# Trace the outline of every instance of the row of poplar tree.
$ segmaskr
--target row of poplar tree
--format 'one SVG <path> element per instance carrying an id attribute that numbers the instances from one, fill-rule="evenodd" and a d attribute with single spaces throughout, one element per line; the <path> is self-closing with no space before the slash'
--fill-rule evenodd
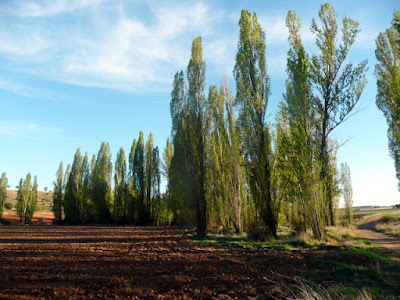
<path id="1" fill-rule="evenodd" d="M 341 166 L 341 173 L 337 168 L 336 155 L 339 144 L 331 138 L 332 132 L 350 117 L 366 85 L 367 60 L 355 65 L 346 59 L 359 31 L 359 23 L 347 16 L 338 25 L 336 13 L 332 4 L 321 4 L 317 20 L 312 19 L 311 30 L 316 36 L 316 47 L 313 54 L 306 53 L 301 38 L 301 23 L 295 12 L 289 11 L 286 19 L 290 48 L 287 54 L 287 71 L 286 90 L 280 103 L 275 124 L 267 123 L 266 118 L 270 87 L 266 58 L 266 38 L 255 14 L 243 9 L 239 22 L 240 31 L 233 75 L 236 82 L 236 97 L 228 87 L 226 78 L 219 86 L 210 86 L 206 94 L 206 65 L 203 56 L 201 36 L 193 40 L 190 60 L 186 72 L 180 71 L 175 74 L 170 106 L 172 129 L 161 162 L 158 147 L 154 148 L 152 134 L 145 145 L 143 133 L 134 141 L 128 159 L 122 148 L 117 155 L 113 183 L 110 147 L 105 142 L 89 164 L 88 154 L 82 157 L 78 148 L 72 165 L 65 172 L 61 163 L 54 189 L 54 209 L 56 220 L 62 220 L 62 211 L 69 222 L 119 222 L 139 224 L 178 224 L 195 225 L 199 236 L 206 235 L 209 229 L 217 228 L 227 231 L 241 232 L 261 229 L 267 236 L 276 237 L 279 222 L 290 223 L 296 231 L 311 230 L 316 238 L 323 238 L 326 226 L 335 224 L 335 213 L 340 195 L 344 195 L 349 219 L 352 212 L 350 172 L 347 163 Z M 166 193 L 160 195 L 160 176 L 162 172 L 167 180 Z"/>
<path id="2" fill-rule="evenodd" d="M 53 192 L 53 209 L 56 222 L 61 222 L 65 214 L 64 222 L 76 224 L 81 223 L 133 223 L 139 225 L 147 225 L 159 223 L 162 205 L 160 190 L 161 179 L 159 149 L 154 146 L 152 133 L 145 144 L 143 131 L 139 133 L 139 140 L 134 139 L 128 159 L 122 147 L 117 154 L 115 163 L 114 178 L 113 175 L 113 165 L 111 161 L 111 153 L 109 144 L 105 142 L 102 143 L 97 155 L 93 155 L 90 162 L 88 153 L 82 156 L 79 148 L 77 150 L 72 165 L 68 165 L 65 172 L 62 161 L 59 166 Z"/>
<path id="3" fill-rule="evenodd" d="M 367 60 L 355 66 L 346 59 L 359 31 L 359 24 L 347 16 L 343 19 L 340 33 L 335 10 L 331 4 L 323 4 L 318 15 L 320 23 L 313 19 L 311 29 L 316 36 L 316 54 L 309 55 L 305 50 L 301 38 L 301 23 L 295 12 L 289 10 L 286 20 L 289 36 L 290 48 L 287 55 L 287 70 L 286 91 L 280 104 L 274 126 L 266 122 L 267 107 L 270 94 L 270 81 L 267 72 L 265 34 L 258 21 L 256 14 L 243 9 L 239 22 L 240 32 L 233 75 L 236 82 L 236 97 L 232 96 L 225 79 L 220 87 L 210 86 L 206 96 L 205 87 L 206 64 L 203 59 L 202 42 L 201 36 L 193 41 L 191 56 L 185 75 L 183 71 L 177 72 L 174 79 L 171 104 L 173 154 L 168 173 L 168 191 L 173 201 L 173 220 L 195 220 L 198 235 L 205 235 L 209 227 L 218 226 L 238 232 L 263 229 L 265 235 L 276 237 L 278 222 L 289 222 L 296 231 L 311 230 L 316 238 L 323 238 L 326 226 L 335 224 L 335 212 L 342 187 L 350 185 L 348 165 L 343 166 L 344 174 L 340 183 L 336 162 L 337 142 L 331 138 L 331 133 L 351 115 L 366 84 Z"/>

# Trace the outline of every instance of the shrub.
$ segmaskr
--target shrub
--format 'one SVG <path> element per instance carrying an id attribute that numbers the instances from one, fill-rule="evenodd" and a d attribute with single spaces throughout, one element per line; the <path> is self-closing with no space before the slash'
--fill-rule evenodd
<path id="1" fill-rule="evenodd" d="M 12 210 L 13 206 L 12 203 L 5 203 L 4 206 L 5 209 L 8 210 Z"/>
<path id="2" fill-rule="evenodd" d="M 384 223 L 390 223 L 400 221 L 400 217 L 398 216 L 392 215 L 394 214 L 386 214 L 381 218 L 381 222 Z"/>

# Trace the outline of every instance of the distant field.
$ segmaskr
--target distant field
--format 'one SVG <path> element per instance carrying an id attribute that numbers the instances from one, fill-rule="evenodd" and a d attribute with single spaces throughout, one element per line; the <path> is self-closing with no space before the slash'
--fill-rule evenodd
<path id="1" fill-rule="evenodd" d="M 354 215 L 365 215 L 381 213 L 385 214 L 386 213 L 400 214 L 400 209 L 396 208 L 396 209 L 391 208 L 393 207 L 379 207 L 381 208 L 371 209 L 362 209 L 355 211 L 354 210 Z"/>

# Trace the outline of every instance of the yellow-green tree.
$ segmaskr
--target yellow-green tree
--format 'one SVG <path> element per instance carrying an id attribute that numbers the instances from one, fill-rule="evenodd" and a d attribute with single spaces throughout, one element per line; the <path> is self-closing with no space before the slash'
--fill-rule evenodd
<path id="1" fill-rule="evenodd" d="M 376 49 L 375 54 L 378 61 L 375 70 L 375 74 L 377 78 L 377 84 L 378 92 L 376 98 L 376 103 L 378 107 L 383 113 L 386 118 L 388 125 L 388 141 L 390 154 L 394 160 L 397 180 L 398 178 L 398 188 L 400 191 L 400 10 L 395 11 L 392 23 L 392 27 L 381 33 L 376 40 Z"/>

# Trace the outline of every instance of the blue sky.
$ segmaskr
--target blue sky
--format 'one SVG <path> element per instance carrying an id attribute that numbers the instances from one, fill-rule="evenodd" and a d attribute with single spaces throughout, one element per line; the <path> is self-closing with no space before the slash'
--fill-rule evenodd
<path id="1" fill-rule="evenodd" d="M 169 104 L 173 76 L 176 71 L 186 69 L 190 54 L 191 40 L 202 35 L 204 55 L 207 65 L 207 84 L 219 84 L 224 76 L 228 76 L 230 87 L 234 89 L 232 74 L 238 36 L 238 24 L 241 8 L 256 11 L 266 35 L 268 72 L 271 78 L 271 94 L 269 108 L 269 121 L 273 122 L 278 103 L 284 93 L 286 56 L 288 47 L 285 17 L 289 9 L 295 10 L 302 19 L 304 44 L 310 53 L 316 52 L 314 38 L 309 29 L 312 17 L 316 18 L 321 2 L 308 0 L 296 1 L 149 1 L 66 0 L 39 1 L 0 1 L 0 172 L 6 171 L 12 188 L 29 172 L 38 176 L 39 188 L 51 187 L 59 162 L 71 163 L 77 147 L 91 155 L 97 152 L 102 141 L 109 141 L 113 154 L 113 162 L 120 146 L 129 152 L 133 140 L 142 129 L 146 137 L 153 131 L 155 143 L 162 152 L 171 127 Z M 347 14 L 360 23 L 361 32 L 350 54 L 350 59 L 356 63 L 364 59 L 369 60 L 368 83 L 359 103 L 360 112 L 335 132 L 333 136 L 341 142 L 350 139 L 338 152 L 339 163 L 346 161 L 351 167 L 355 205 L 377 204 L 382 205 L 400 203 L 393 162 L 388 153 L 386 120 L 375 105 L 376 81 L 373 75 L 375 63 L 375 39 L 379 33 L 389 27 L 395 8 L 400 9 L 398 0 L 365 1 L 332 1 L 340 18 Z"/>

